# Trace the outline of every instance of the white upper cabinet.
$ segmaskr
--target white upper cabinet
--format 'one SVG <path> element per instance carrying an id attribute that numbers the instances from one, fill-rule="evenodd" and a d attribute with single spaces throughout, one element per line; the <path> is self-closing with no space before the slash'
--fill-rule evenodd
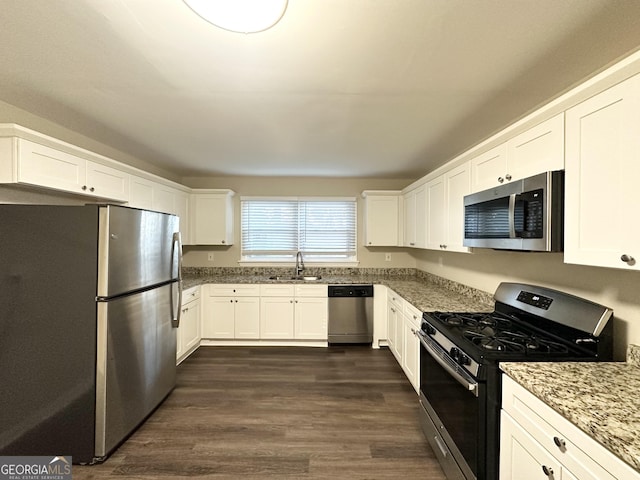
<path id="1" fill-rule="evenodd" d="M 180 229 L 183 244 L 190 244 L 189 217 L 189 194 L 176 188 L 133 175 L 132 174 L 129 206 L 137 208 L 146 209 L 177 215 L 180 219 Z"/>
<path id="2" fill-rule="evenodd" d="M 565 161 L 564 154 L 564 114 L 560 113 L 548 120 L 507 141 L 507 161 L 508 171 L 505 175 L 510 175 L 514 179 L 524 178 L 548 171 L 563 170 Z"/>
<path id="3" fill-rule="evenodd" d="M 640 269 L 640 227 L 637 221 L 637 208 L 640 203 L 640 189 L 637 182 L 640 177 L 640 75 L 637 75 L 577 105 L 566 112 L 565 241 L 564 261 L 569 263 L 636 270 Z"/>
<path id="4" fill-rule="evenodd" d="M 193 192 L 191 196 L 191 243 L 197 245 L 232 245 L 234 241 L 234 232 L 233 197 L 235 193 L 230 190 L 202 190 Z"/>
<path id="5" fill-rule="evenodd" d="M 427 183 L 426 188 L 427 215 L 426 248 L 433 249 L 438 249 L 442 248 L 446 237 L 447 214 L 446 209 L 446 196 L 444 175 L 441 175 Z"/>
<path id="6" fill-rule="evenodd" d="M 463 246 L 464 212 L 463 197 L 470 192 L 470 166 L 468 162 L 452 169 L 427 183 L 427 248 L 463 252 L 469 252 L 468 248 Z"/>
<path id="7" fill-rule="evenodd" d="M 364 199 L 364 246 L 401 246 L 400 241 L 400 213 L 401 197 L 399 191 L 391 191 L 387 192 L 377 191 L 365 191 L 362 195 Z"/>
<path id="8" fill-rule="evenodd" d="M 472 170 L 472 191 L 476 192 L 491 188 L 510 181 L 524 178 L 547 171 L 560 170 L 564 168 L 564 114 L 561 113 L 516 136 L 471 160 Z"/>
<path id="9" fill-rule="evenodd" d="M 446 217 L 447 221 L 446 230 L 446 235 L 443 244 L 443 249 L 450 251 L 469 252 L 468 248 L 463 246 L 464 230 L 464 196 L 470 193 L 471 169 L 470 163 L 467 162 L 445 173 L 444 178 L 446 194 L 446 206 L 447 212 Z"/>
<path id="10" fill-rule="evenodd" d="M 419 248 L 424 248 L 426 244 L 426 186 L 422 185 L 404 194 L 403 198 L 404 204 L 404 246 Z"/>
<path id="11" fill-rule="evenodd" d="M 156 184 L 150 180 L 133 175 L 131 175 L 130 184 L 130 196 L 129 205 L 136 208 L 152 210 L 154 206 L 153 202 L 154 196 L 154 187 Z"/>
<path id="12" fill-rule="evenodd" d="M 4 166 L 0 171 L 0 182 L 5 183 L 20 183 L 99 198 L 125 202 L 129 200 L 129 174 L 109 166 L 91 161 L 76 155 L 28 140 L 15 137 L 2 138 L 0 157 Z"/>

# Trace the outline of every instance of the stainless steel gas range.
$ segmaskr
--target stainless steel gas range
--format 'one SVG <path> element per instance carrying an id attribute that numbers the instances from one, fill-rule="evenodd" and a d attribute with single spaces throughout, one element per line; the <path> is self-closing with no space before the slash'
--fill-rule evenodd
<path id="1" fill-rule="evenodd" d="M 421 425 L 439 460 L 449 480 L 497 480 L 499 459 L 499 429 L 501 394 L 501 379 L 499 361 L 607 361 L 612 359 L 613 329 L 612 310 L 604 306 L 561 292 L 537 286 L 513 283 L 501 283 L 494 294 L 495 308 L 492 313 L 476 313 L 425 312 L 418 335 L 421 343 L 420 356 L 421 369 L 420 376 Z"/>

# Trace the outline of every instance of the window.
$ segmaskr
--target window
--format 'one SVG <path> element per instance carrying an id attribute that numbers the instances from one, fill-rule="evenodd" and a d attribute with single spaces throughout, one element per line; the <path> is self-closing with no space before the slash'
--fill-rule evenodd
<path id="1" fill-rule="evenodd" d="M 265 198 L 241 197 L 242 261 L 286 262 L 295 260 L 296 253 L 301 250 L 307 262 L 356 262 L 356 198 Z"/>

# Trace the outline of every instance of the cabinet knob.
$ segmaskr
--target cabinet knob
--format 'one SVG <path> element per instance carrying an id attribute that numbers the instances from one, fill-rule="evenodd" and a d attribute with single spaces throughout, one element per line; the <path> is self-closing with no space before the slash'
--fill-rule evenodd
<path id="1" fill-rule="evenodd" d="M 566 444 L 564 440 L 564 439 L 554 436 L 553 439 L 554 442 L 557 447 L 563 451 L 566 449 Z"/>
<path id="2" fill-rule="evenodd" d="M 92 192 L 96 191 L 95 190 L 94 186 L 93 188 L 92 186 L 89 190 Z"/>
<path id="3" fill-rule="evenodd" d="M 504 178 L 502 177 L 498 177 L 498 179 L 497 179 L 499 183 L 503 183 L 504 182 Z"/>
<path id="4" fill-rule="evenodd" d="M 86 191 L 87 190 L 87 186 L 85 185 L 84 185 L 81 187 L 83 191 Z"/>
<path id="5" fill-rule="evenodd" d="M 225 240 L 222 240 L 221 243 L 224 244 L 225 244 Z"/>
<path id="6" fill-rule="evenodd" d="M 370 241 L 367 243 L 370 245 L 373 243 Z"/>
<path id="7" fill-rule="evenodd" d="M 543 464 L 542 469 L 545 475 L 549 476 L 547 477 L 552 477 L 553 475 L 553 469 L 548 467 L 544 465 Z"/>
<path id="8" fill-rule="evenodd" d="M 510 181 L 512 178 L 513 177 L 509 174 L 508 173 L 505 177 L 507 181 Z"/>
<path id="9" fill-rule="evenodd" d="M 231 298 L 230 303 L 233 303 L 233 299 L 232 300 Z"/>
<path id="10" fill-rule="evenodd" d="M 622 262 L 624 262 L 632 265 L 635 264 L 635 260 L 634 257 L 631 256 L 626 254 L 622 254 L 620 258 Z"/>

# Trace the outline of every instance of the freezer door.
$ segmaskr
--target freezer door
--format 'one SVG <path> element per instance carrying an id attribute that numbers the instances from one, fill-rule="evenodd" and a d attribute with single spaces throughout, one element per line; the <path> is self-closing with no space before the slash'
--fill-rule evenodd
<path id="1" fill-rule="evenodd" d="M 101 207 L 99 211 L 98 268 L 98 297 L 106 298 L 164 283 L 178 278 L 180 274 L 179 266 L 181 253 L 179 238 L 179 218 L 173 215 L 124 207 L 110 205 Z"/>
<path id="2" fill-rule="evenodd" d="M 176 329 L 172 327 L 171 305 L 175 282 L 160 287 L 98 303 L 98 316 L 96 382 L 96 457 L 100 458 L 108 454 L 152 412 L 173 389 L 176 377 Z"/>

